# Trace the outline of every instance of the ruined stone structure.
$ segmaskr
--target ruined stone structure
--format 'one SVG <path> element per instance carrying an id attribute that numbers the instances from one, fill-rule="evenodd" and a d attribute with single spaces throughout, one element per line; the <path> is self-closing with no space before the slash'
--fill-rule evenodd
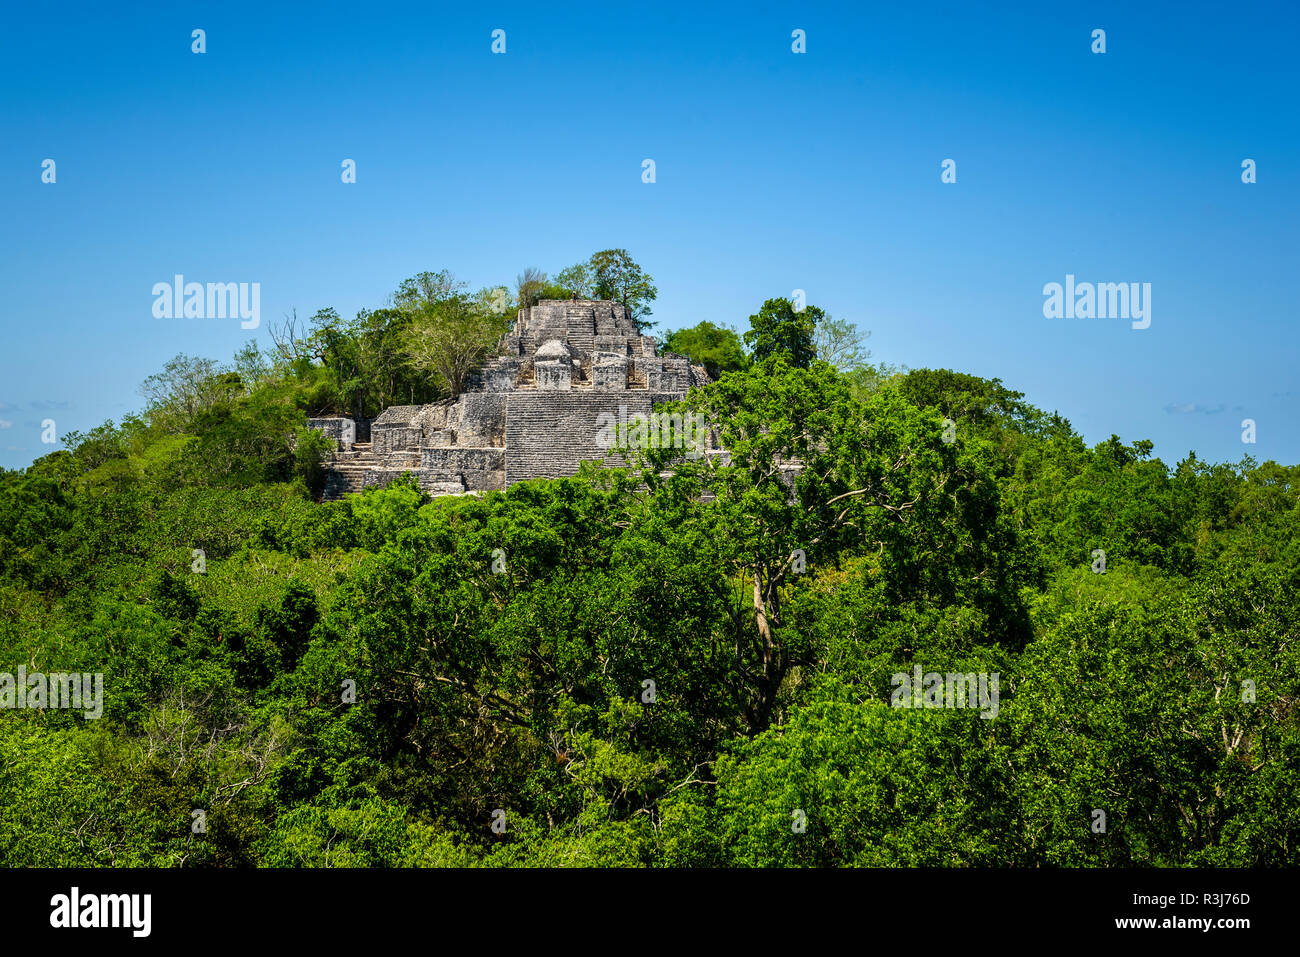
<path id="1" fill-rule="evenodd" d="M 412 472 L 423 489 L 434 495 L 474 493 L 503 489 L 518 481 L 540 477 L 556 478 L 575 474 L 584 459 L 622 465 L 623 459 L 602 442 L 599 422 L 650 414 L 654 404 L 682 399 L 689 389 L 710 381 L 703 368 L 676 354 L 656 355 L 655 339 L 640 335 L 622 304 L 609 301 L 544 301 L 520 311 L 510 333 L 502 338 L 496 355 L 474 374 L 459 397 L 427 405 L 390 407 L 370 423 L 338 418 L 312 419 L 308 424 L 329 434 L 338 448 L 327 463 L 326 499 L 386 484 L 405 472 Z"/>

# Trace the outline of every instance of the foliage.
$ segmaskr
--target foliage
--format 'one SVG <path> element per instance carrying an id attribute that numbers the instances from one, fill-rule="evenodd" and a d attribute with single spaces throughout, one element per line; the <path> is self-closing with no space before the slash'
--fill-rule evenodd
<path id="1" fill-rule="evenodd" d="M 818 359 L 830 364 L 842 372 L 851 372 L 865 365 L 871 354 L 864 344 L 871 332 L 859 330 L 856 325 L 845 320 L 824 316 L 819 319 L 814 334 L 814 349 Z"/>
<path id="2" fill-rule="evenodd" d="M 554 284 L 559 295 L 551 296 L 544 290 L 538 298 L 570 298 L 615 300 L 626 306 L 628 316 L 643 334 L 655 325 L 645 319 L 651 313 L 650 304 L 658 295 L 652 278 L 631 257 L 626 249 L 608 249 L 596 252 L 587 261 L 570 266 L 555 275 Z"/>
<path id="3" fill-rule="evenodd" d="M 778 298 L 765 301 L 759 312 L 749 317 L 751 328 L 744 335 L 744 342 L 752 352 L 755 361 L 762 361 L 776 355 L 782 356 L 787 363 L 796 368 L 806 368 L 816 356 L 815 337 L 818 322 L 826 316 L 819 307 L 809 306 L 799 309 L 788 299 Z"/>
<path id="4" fill-rule="evenodd" d="M 427 376 L 437 387 L 441 395 L 454 398 L 463 390 L 469 375 L 487 359 L 500 336 L 508 329 L 508 320 L 503 314 L 494 314 L 485 301 L 489 298 L 485 295 L 477 301 L 461 294 L 453 294 L 441 300 L 420 305 L 402 339 L 404 351 L 410 366 Z"/>
<path id="5" fill-rule="evenodd" d="M 672 447 L 631 452 L 626 469 L 588 467 L 571 479 L 517 483 L 501 494 L 431 498 L 409 479 L 336 502 L 317 502 L 325 440 L 304 426 L 308 412 L 372 414 L 379 402 L 424 401 L 452 388 L 413 370 L 405 346 L 426 325 L 502 321 L 495 308 L 545 294 L 546 278 L 534 270 L 514 290 L 468 292 L 447 273 L 423 273 L 401 284 L 391 304 L 346 322 L 324 309 L 306 330 L 287 320 L 270 355 L 245 346 L 230 367 L 180 356 L 150 381 L 146 412 L 66 437 L 66 447 L 19 471 L 0 471 L 0 671 L 103 673 L 103 716 L 63 708 L 0 710 L 0 862 L 10 866 L 400 867 L 619 866 L 1294 866 L 1300 862 L 1300 534 L 1300 465 L 1158 461 L 1149 442 L 1112 437 L 1090 447 L 1059 414 L 1042 412 L 1000 382 L 946 370 L 837 369 L 816 337 L 832 320 L 772 299 L 752 318 L 750 363 L 733 332 L 704 322 L 665 344 L 716 365 L 718 378 L 669 410 L 703 415 L 728 453 L 691 459 Z M 914 671 L 999 676 L 997 710 L 897 707 L 896 677 Z M 206 811 L 206 833 L 192 831 L 194 808 Z"/>
<path id="6" fill-rule="evenodd" d="M 711 377 L 715 379 L 726 373 L 746 369 L 750 361 L 739 335 L 729 327 L 719 327 L 708 321 L 702 321 L 695 326 L 672 332 L 663 343 L 663 350 L 687 356 L 695 363 L 703 365 Z"/>

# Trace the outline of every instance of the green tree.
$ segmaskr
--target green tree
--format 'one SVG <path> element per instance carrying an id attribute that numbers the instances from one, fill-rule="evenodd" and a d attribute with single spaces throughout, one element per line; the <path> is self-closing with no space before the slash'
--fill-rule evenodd
<path id="1" fill-rule="evenodd" d="M 860 331 L 855 324 L 845 320 L 824 316 L 819 318 L 814 335 L 814 347 L 817 358 L 830 364 L 843 372 L 851 372 L 864 366 L 872 354 L 863 344 L 870 335 L 870 331 Z"/>
<path id="2" fill-rule="evenodd" d="M 825 363 L 796 369 L 777 353 L 743 373 L 735 373 L 690 394 L 673 408 L 698 412 L 717 428 L 730 462 L 723 466 L 707 457 L 691 461 L 672 448 L 647 449 L 640 478 L 654 492 L 656 507 L 671 515 L 679 534 L 714 543 L 708 564 L 723 568 L 738 592 L 732 635 L 738 653 L 734 672 L 746 697 L 745 716 L 751 735 L 767 728 L 792 667 L 814 664 L 807 632 L 790 627 L 785 607 L 810 585 L 805 567 L 835 562 L 844 553 L 865 550 L 878 553 L 895 601 L 970 602 L 997 620 L 997 629 L 1009 643 L 1023 640 L 1017 591 L 1026 573 L 1012 525 L 1001 512 L 986 447 L 977 442 L 945 444 L 939 419 L 908 404 L 893 390 L 881 391 L 865 407 L 855 402 L 844 380 Z M 708 508 L 690 509 L 685 503 L 701 497 L 712 499 Z"/>
<path id="3" fill-rule="evenodd" d="M 733 328 L 717 326 L 707 321 L 702 321 L 695 326 L 672 332 L 663 343 L 663 350 L 687 356 L 694 362 L 703 365 L 711 377 L 715 379 L 725 373 L 742 370 L 748 366 L 749 360 L 739 336 Z"/>
<path id="4" fill-rule="evenodd" d="M 239 393 L 240 383 L 238 376 L 226 375 L 215 361 L 180 354 L 167 362 L 163 370 L 148 377 L 140 387 L 141 394 L 148 402 L 146 414 L 151 422 L 161 429 L 172 432 L 184 432 L 198 415 Z"/>
<path id="5" fill-rule="evenodd" d="M 421 374 L 444 395 L 454 397 L 462 392 L 470 374 L 482 365 L 490 355 L 499 338 L 509 328 L 509 299 L 504 290 L 484 290 L 474 295 L 466 294 L 463 285 L 445 271 L 437 274 L 425 273 L 405 281 L 393 299 L 409 321 L 401 336 L 402 349 L 409 367 Z"/>
<path id="6" fill-rule="evenodd" d="M 744 335 L 744 342 L 750 348 L 757 363 L 775 355 L 781 355 L 788 364 L 796 368 L 807 368 L 816 355 L 815 334 L 818 323 L 826 314 L 816 306 L 809 306 L 797 311 L 790 300 L 783 298 L 765 300 L 759 312 L 749 317 L 751 328 Z"/>
<path id="7" fill-rule="evenodd" d="M 628 316 L 642 333 L 650 330 L 655 325 L 645 319 L 651 314 L 650 304 L 658 295 L 652 278 L 631 257 L 626 249 L 607 249 L 595 253 L 585 262 L 576 264 L 560 271 L 554 278 L 555 291 L 563 291 L 563 295 L 553 297 L 548 294 L 551 290 L 544 286 L 540 298 L 569 298 L 613 300 L 625 305 Z"/>
<path id="8" fill-rule="evenodd" d="M 626 307 L 628 317 L 637 323 L 638 329 L 643 332 L 653 327 L 653 323 L 645 321 L 645 317 L 651 314 L 650 304 L 658 295 L 652 278 L 631 257 L 626 249 L 608 249 L 594 253 L 590 258 L 589 263 L 595 298 L 619 301 Z"/>
<path id="9" fill-rule="evenodd" d="M 589 262 L 581 262 L 566 268 L 557 273 L 552 284 L 546 284 L 541 298 L 565 299 L 569 298 L 590 299 L 595 295 L 594 279 Z M 544 293 L 558 293 L 555 295 L 549 295 Z"/>
<path id="10" fill-rule="evenodd" d="M 533 267 L 529 267 L 517 276 L 516 285 L 516 295 L 519 308 L 528 308 L 534 305 L 543 297 L 542 293 L 547 287 L 547 273 Z"/>
<path id="11" fill-rule="evenodd" d="M 842 689 L 795 711 L 786 727 L 769 730 L 725 754 L 718 762 L 716 807 L 712 812 L 693 795 L 678 802 L 696 804 L 695 814 L 676 806 L 669 816 L 671 846 L 685 850 L 684 859 L 669 859 L 675 865 L 771 867 L 878 867 L 993 866 L 998 864 L 997 791 L 988 785 L 989 767 L 982 757 L 993 730 L 973 712 L 900 711 L 878 701 L 855 702 Z"/>

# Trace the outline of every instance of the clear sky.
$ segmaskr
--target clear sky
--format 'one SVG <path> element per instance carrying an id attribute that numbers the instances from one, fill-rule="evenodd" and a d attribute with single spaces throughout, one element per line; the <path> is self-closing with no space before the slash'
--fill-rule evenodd
<path id="1" fill-rule="evenodd" d="M 377 307 L 405 276 L 445 267 L 475 287 L 509 282 L 529 264 L 554 272 L 604 247 L 625 246 L 657 281 L 660 332 L 708 320 L 742 327 L 764 299 L 806 289 L 808 301 L 870 330 L 876 360 L 998 377 L 1037 406 L 1065 414 L 1089 441 L 1150 438 L 1170 465 L 1194 449 L 1203 459 L 1300 461 L 1300 381 L 1295 300 L 1300 199 L 1300 14 L 1296 3 L 703 4 L 255 4 L 228 1 L 178 4 L 9 4 L 0 33 L 0 466 L 21 467 L 55 447 L 41 444 L 41 420 L 82 431 L 142 407 L 137 385 L 179 351 L 223 360 L 286 314 Z M 155 319 L 151 287 L 180 273 L 191 281 L 261 283 L 261 328 L 247 332 L 236 319 Z M 1151 283 L 1151 327 L 1136 331 L 1123 319 L 1044 319 L 1044 284 L 1076 281 Z M 1257 421 L 1257 444 L 1241 443 L 1243 418 Z M 341 183 L 342 160 L 356 160 L 357 183 Z M 207 53 L 191 53 L 193 29 L 205 29 Z M 506 54 L 492 54 L 492 30 L 506 30 Z M 1241 162 L 1255 159 L 1258 182 L 1243 184 Z M 792 53 L 792 30 L 806 30 L 806 54 Z M 943 160 L 956 161 L 957 182 L 941 183 Z M 44 159 L 56 160 L 56 183 L 41 182 Z M 1096 28 L 1106 30 L 1106 53 L 1090 52 Z M 656 161 L 656 183 L 641 182 L 645 158 Z"/>

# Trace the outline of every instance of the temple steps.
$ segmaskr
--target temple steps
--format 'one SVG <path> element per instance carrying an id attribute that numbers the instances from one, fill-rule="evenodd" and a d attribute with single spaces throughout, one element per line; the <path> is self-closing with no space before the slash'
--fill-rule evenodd
<path id="1" fill-rule="evenodd" d="M 347 494 L 361 492 L 367 485 L 366 479 L 369 475 L 372 480 L 369 484 L 384 484 L 406 471 L 419 473 L 421 466 L 421 455 L 419 451 L 394 452 L 382 457 L 372 451 L 371 443 L 356 443 L 348 450 L 335 452 L 326 462 L 327 475 L 322 495 L 322 501 L 335 501 Z M 374 481 L 377 477 L 388 481 Z"/>

